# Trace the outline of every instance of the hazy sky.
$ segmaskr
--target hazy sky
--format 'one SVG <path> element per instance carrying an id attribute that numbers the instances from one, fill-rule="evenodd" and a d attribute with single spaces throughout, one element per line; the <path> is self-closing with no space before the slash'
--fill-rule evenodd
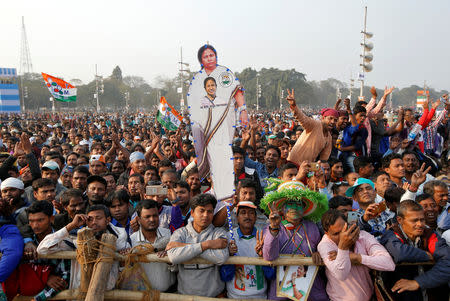
<path id="1" fill-rule="evenodd" d="M 120 66 L 124 75 L 141 75 L 151 84 L 158 75 L 175 77 L 182 45 L 184 60 L 191 64 L 191 70 L 199 70 L 196 54 L 199 47 L 208 41 L 217 48 L 220 65 L 224 64 L 235 72 L 249 66 L 253 68 L 272 67 L 283 69 L 293 68 L 306 74 L 308 80 L 320 80 L 332 77 L 348 82 L 351 72 L 355 78 L 359 69 L 359 57 L 364 5 L 368 5 L 368 31 L 374 32 L 374 70 L 366 76 L 366 84 L 381 87 L 387 84 L 402 87 L 414 84 L 422 85 L 425 79 L 430 86 L 440 89 L 450 89 L 450 27 L 448 20 L 450 1 L 446 0 L 376 0 L 368 1 L 346 0 L 292 0 L 214 0 L 140 1 L 136 0 L 120 1 L 79 0 L 75 1 L 2 1 L 0 12 L 0 67 L 19 67 L 21 17 L 24 15 L 34 72 L 44 72 L 69 79 L 78 78 L 86 82 L 93 79 L 95 63 L 101 75 L 109 76 L 116 65 Z"/>

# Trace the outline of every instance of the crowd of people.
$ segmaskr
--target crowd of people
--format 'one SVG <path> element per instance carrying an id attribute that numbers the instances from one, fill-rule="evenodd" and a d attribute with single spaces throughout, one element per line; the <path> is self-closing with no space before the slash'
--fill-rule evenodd
<path id="1" fill-rule="evenodd" d="M 306 114 L 297 103 L 294 91 L 288 91 L 287 110 L 277 113 L 251 112 L 249 125 L 237 128 L 232 146 L 234 173 L 225 176 L 234 178 L 235 194 L 231 199 L 217 200 L 214 191 L 222 183 L 213 183 L 210 177 L 200 178 L 189 121 L 183 123 L 176 132 L 163 129 L 152 114 L 45 114 L 2 115 L 0 129 L 0 254 L 0 300 L 11 300 L 17 295 L 33 296 L 33 300 L 45 300 L 66 289 L 77 289 L 80 285 L 80 266 L 76 260 L 44 259 L 40 255 L 77 249 L 77 232 L 85 227 L 93 229 L 97 238 L 107 232 L 117 237 L 116 250 L 125 255 L 140 246 L 145 246 L 161 257 L 168 256 L 171 263 L 151 262 L 140 263 L 151 287 L 162 292 L 175 292 L 180 294 L 241 299 L 250 298 L 278 300 L 276 273 L 274 267 L 224 264 L 230 256 L 260 257 L 272 261 L 284 254 L 312 257 L 314 264 L 321 266 L 309 293 L 308 300 L 448 300 L 450 275 L 449 137 L 450 131 L 448 94 L 433 102 L 427 100 L 421 111 L 399 108 L 390 122 L 386 121 L 384 106 L 393 88 L 386 88 L 380 100 L 374 88 L 369 102 L 357 101 L 352 108 L 350 99 L 337 100 L 335 107 Z M 124 265 L 116 261 L 105 281 L 108 290 L 115 288 Z M 291 285 L 296 295 L 301 294 L 294 279 L 302 273 L 301 269 L 292 275 Z M 210 264 L 184 264 L 197 256 L 207 260 Z"/>

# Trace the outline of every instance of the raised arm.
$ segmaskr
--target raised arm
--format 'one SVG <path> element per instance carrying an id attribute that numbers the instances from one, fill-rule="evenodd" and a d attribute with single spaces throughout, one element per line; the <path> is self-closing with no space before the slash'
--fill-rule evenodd
<path id="1" fill-rule="evenodd" d="M 385 136 L 389 136 L 393 135 L 402 131 L 404 127 L 404 112 L 403 108 L 400 107 L 400 108 L 398 112 L 398 117 L 396 122 L 388 129 L 386 131 L 384 134 Z"/>
<path id="2" fill-rule="evenodd" d="M 382 97 L 374 109 L 372 109 L 369 115 L 369 111 L 367 111 L 367 116 L 372 117 L 379 113 L 384 108 L 386 104 L 387 98 L 393 91 L 396 88 L 394 87 L 388 88 L 386 87 L 384 91 L 384 93 Z"/>
<path id="3" fill-rule="evenodd" d="M 296 118 L 305 131 L 312 131 L 312 130 L 317 124 L 313 119 L 307 116 L 300 110 L 296 104 L 295 95 L 293 88 L 290 92 L 288 88 L 288 94 L 287 98 L 286 98 L 290 106 L 290 108 Z"/>

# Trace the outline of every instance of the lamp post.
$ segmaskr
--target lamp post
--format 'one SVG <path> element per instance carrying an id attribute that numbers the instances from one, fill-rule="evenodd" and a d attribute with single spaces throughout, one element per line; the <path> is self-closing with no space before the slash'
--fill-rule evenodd
<path id="1" fill-rule="evenodd" d="M 256 78 L 256 110 L 259 111 L 259 99 L 261 96 L 261 85 L 259 83 L 259 73 L 257 73 Z"/>
<path id="2" fill-rule="evenodd" d="M 359 75 L 359 79 L 361 84 L 360 89 L 360 95 L 359 100 L 364 100 L 363 94 L 363 90 L 365 77 L 365 72 L 371 72 L 373 68 L 372 64 L 370 62 L 374 59 L 372 54 L 370 51 L 374 48 L 373 43 L 369 42 L 368 40 L 373 37 L 373 33 L 367 31 L 367 5 L 364 10 L 364 27 L 361 32 L 363 36 L 363 40 L 361 44 L 362 48 L 361 61 L 360 65 L 361 67 L 361 72 Z"/>

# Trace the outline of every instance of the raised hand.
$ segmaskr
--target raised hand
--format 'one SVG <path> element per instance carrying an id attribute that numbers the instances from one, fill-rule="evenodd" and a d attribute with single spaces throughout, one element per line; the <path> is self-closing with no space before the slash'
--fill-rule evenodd
<path id="1" fill-rule="evenodd" d="M 246 128 L 243 128 L 241 133 L 242 137 L 242 140 L 246 140 L 244 141 L 250 140 L 251 134 L 250 135 L 250 130 Z"/>
<path id="2" fill-rule="evenodd" d="M 255 246 L 255 251 L 258 255 L 258 256 L 262 257 L 263 255 L 263 251 L 264 239 L 263 232 L 262 230 L 258 230 L 256 234 L 256 238 L 257 242 Z"/>
<path id="3" fill-rule="evenodd" d="M 349 228 L 347 222 L 339 235 L 340 238 L 338 247 L 340 248 L 338 249 L 346 250 L 350 249 L 350 247 L 354 245 L 359 236 L 359 228 L 356 224 L 352 224 Z"/>
<path id="4" fill-rule="evenodd" d="M 290 92 L 289 89 L 287 89 L 287 91 L 288 95 L 286 99 L 288 102 L 291 108 L 294 108 L 296 106 L 295 95 L 294 89 L 293 88 Z"/>
<path id="5" fill-rule="evenodd" d="M 350 100 L 351 99 L 347 98 L 345 99 L 344 100 L 344 104 L 347 110 L 350 110 L 351 109 L 350 104 Z"/>
<path id="6" fill-rule="evenodd" d="M 21 147 L 25 154 L 30 154 L 32 151 L 32 146 L 29 139 L 29 137 L 25 132 L 23 133 L 22 134 L 20 140 Z"/>
<path id="7" fill-rule="evenodd" d="M 432 109 L 436 109 L 440 104 L 441 103 L 441 99 L 440 98 L 435 101 L 437 102 L 432 103 Z"/>
<path id="8" fill-rule="evenodd" d="M 269 218 L 270 228 L 271 230 L 278 231 L 280 228 L 281 220 L 281 216 L 274 203 L 269 203 L 268 205 L 270 212 Z"/>
<path id="9" fill-rule="evenodd" d="M 392 93 L 395 88 L 396 87 L 390 87 L 392 88 L 385 87 L 384 93 L 383 97 L 386 97 Z"/>
<path id="10" fill-rule="evenodd" d="M 372 86 L 370 91 L 374 99 L 375 98 L 376 99 L 378 95 L 377 94 L 376 88 L 373 86 Z"/>
<path id="11" fill-rule="evenodd" d="M 426 181 L 426 176 L 431 169 L 431 166 L 425 169 L 426 165 L 427 164 L 423 163 L 420 169 L 419 169 L 414 173 L 413 174 L 411 178 L 411 184 L 409 190 L 414 192 L 417 191 L 418 187 L 423 183 Z"/>

